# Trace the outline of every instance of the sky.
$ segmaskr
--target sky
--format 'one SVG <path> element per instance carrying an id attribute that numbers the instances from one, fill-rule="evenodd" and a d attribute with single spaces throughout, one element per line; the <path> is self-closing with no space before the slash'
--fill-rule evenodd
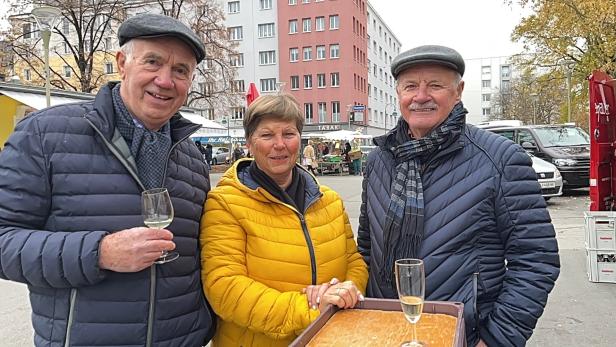
<path id="1" fill-rule="evenodd" d="M 511 42 L 510 37 L 513 30 L 522 18 L 522 9 L 516 5 L 512 8 L 504 4 L 504 0 L 370 0 L 372 6 L 402 44 L 402 51 L 424 44 L 436 44 L 448 46 L 457 50 L 466 59 L 506 56 L 522 52 L 522 46 Z"/>

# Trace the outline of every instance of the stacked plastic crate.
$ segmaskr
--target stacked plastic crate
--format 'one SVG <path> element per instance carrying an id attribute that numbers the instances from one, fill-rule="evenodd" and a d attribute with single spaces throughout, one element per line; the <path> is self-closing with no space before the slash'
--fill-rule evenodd
<path id="1" fill-rule="evenodd" d="M 590 282 L 603 282 L 616 283 L 616 212 L 608 211 L 594 211 L 592 212 L 585 212 L 585 241 L 587 260 L 587 274 Z"/>

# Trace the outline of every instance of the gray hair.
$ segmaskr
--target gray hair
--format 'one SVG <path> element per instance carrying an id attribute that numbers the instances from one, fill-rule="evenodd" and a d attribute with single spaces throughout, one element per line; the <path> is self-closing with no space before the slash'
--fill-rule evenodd
<path id="1" fill-rule="evenodd" d="M 127 62 L 131 60 L 132 59 L 132 55 L 134 48 L 134 40 L 129 40 L 120 47 L 120 51 L 122 51 L 126 57 L 126 60 Z"/>
<path id="2" fill-rule="evenodd" d="M 457 88 L 462 81 L 462 77 L 459 72 L 455 71 L 456 70 L 451 70 L 455 75 L 454 83 Z M 395 88 L 396 86 L 396 91 L 398 91 L 399 82 L 400 82 L 399 78 L 396 78 L 396 83 Z M 400 76 L 399 74 L 398 77 Z"/>

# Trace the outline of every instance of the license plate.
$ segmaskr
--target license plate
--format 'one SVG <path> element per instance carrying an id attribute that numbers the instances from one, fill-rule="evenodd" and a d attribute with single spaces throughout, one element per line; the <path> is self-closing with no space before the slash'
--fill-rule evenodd
<path id="1" fill-rule="evenodd" d="M 542 189 L 549 188 L 555 188 L 555 183 L 553 182 L 540 182 L 540 185 Z"/>

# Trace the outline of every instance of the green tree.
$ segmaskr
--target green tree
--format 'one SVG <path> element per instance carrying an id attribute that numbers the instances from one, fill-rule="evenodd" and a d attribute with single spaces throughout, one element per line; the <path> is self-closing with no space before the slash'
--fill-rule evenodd
<path id="1" fill-rule="evenodd" d="M 613 76 L 616 74 L 616 6 L 613 0 L 511 0 L 533 11 L 530 15 L 522 19 L 513 32 L 512 39 L 522 43 L 528 53 L 518 56 L 518 63 L 537 68 L 554 79 L 561 79 L 563 85 L 569 73 L 571 80 L 571 119 L 581 125 L 588 126 L 587 76 L 597 69 L 605 71 Z M 567 118 L 566 93 L 560 117 L 561 121 Z"/>

